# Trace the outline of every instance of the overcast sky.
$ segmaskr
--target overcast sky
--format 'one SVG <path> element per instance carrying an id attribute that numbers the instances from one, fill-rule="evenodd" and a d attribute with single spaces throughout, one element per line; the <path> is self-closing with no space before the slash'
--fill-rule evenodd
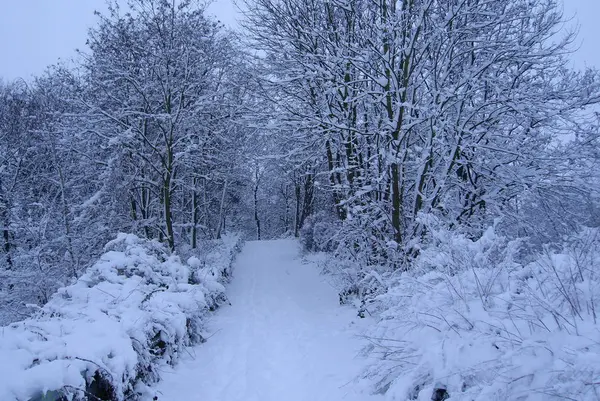
<path id="1" fill-rule="evenodd" d="M 40 74 L 47 66 L 56 62 L 60 59 L 67 60 L 73 56 L 75 48 L 85 48 L 86 30 L 95 23 L 94 10 L 105 11 L 105 0 L 0 0 L 4 4 L 0 5 L 0 78 L 11 79 L 19 77 L 29 78 L 33 75 Z M 579 25 L 579 37 L 578 42 L 581 46 L 572 61 L 576 67 L 593 66 L 600 68 L 600 24 L 598 20 L 600 13 L 600 0 L 565 0 L 565 15 L 573 18 L 572 24 Z M 228 26 L 235 26 L 236 15 L 231 0 L 218 0 L 210 6 L 209 11 Z"/>

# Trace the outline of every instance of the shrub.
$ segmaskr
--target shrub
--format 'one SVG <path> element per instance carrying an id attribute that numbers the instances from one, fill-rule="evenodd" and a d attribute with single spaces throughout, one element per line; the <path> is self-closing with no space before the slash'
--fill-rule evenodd
<path id="1" fill-rule="evenodd" d="M 586 229 L 568 239 L 562 252 L 547 251 L 534 257 L 532 262 L 519 262 L 517 258 L 521 241 L 510 241 L 496 234 L 492 226 L 476 242 L 449 230 L 430 228 L 432 242 L 421 250 L 410 270 L 390 277 L 387 292 L 376 297 L 376 304 L 381 312 L 381 319 L 372 333 L 371 351 L 381 358 L 365 375 L 377 381 L 376 390 L 398 399 L 429 400 L 436 389 L 443 388 L 453 400 L 547 400 L 556 399 L 597 400 L 600 392 L 600 345 L 598 338 L 597 306 L 600 296 L 600 280 L 598 276 L 600 257 L 600 239 L 597 229 Z"/>
<path id="2" fill-rule="evenodd" d="M 40 311 L 30 319 L 2 328 L 2 340 L 0 344 L 0 378 L 0 399 L 41 401 L 64 400 L 108 400 L 115 401 L 137 399 L 144 386 L 160 379 L 158 367 L 162 364 L 175 364 L 183 347 L 204 340 L 201 331 L 206 314 L 225 300 L 223 283 L 228 279 L 226 272 L 239 245 L 235 240 L 220 244 L 207 258 L 212 265 L 200 265 L 192 258 L 189 263 L 183 263 L 178 256 L 170 255 L 161 243 L 141 239 L 133 235 L 120 234 L 117 239 L 106 245 L 105 252 L 95 264 L 73 285 L 60 289 Z"/>

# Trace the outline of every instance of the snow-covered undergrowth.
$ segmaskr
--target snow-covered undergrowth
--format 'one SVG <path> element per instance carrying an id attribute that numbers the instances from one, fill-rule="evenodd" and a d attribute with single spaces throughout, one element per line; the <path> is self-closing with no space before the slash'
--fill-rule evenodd
<path id="1" fill-rule="evenodd" d="M 159 369 L 162 364 L 174 364 L 186 345 L 203 341 L 202 331 L 203 321 L 208 313 L 226 300 L 223 284 L 229 276 L 232 263 L 241 246 L 238 238 L 229 237 L 221 241 L 201 257 L 192 257 L 184 264 L 178 256 L 170 255 L 159 242 L 144 240 L 132 235 L 120 234 L 117 239 L 107 244 L 103 255 L 76 283 L 61 289 L 32 318 L 0 328 L 0 400 L 39 401 L 70 400 L 135 400 L 146 385 L 160 380 Z"/>
<path id="2" fill-rule="evenodd" d="M 445 230 L 432 231 L 434 243 L 421 251 L 410 271 L 386 277 L 387 291 L 377 296 L 369 307 L 380 312 L 381 319 L 372 333 L 372 352 L 381 358 L 365 374 L 377 383 L 375 388 L 391 400 L 431 400 L 436 388 L 439 401 L 449 394 L 451 400 L 487 401 L 498 400 L 574 400 L 583 401 L 600 399 L 600 325 L 598 319 L 600 300 L 600 234 L 598 229 L 586 229 L 566 242 L 561 252 L 547 251 L 534 257 L 527 263 L 516 263 L 520 245 L 518 241 L 506 241 L 491 228 L 477 242 Z"/>

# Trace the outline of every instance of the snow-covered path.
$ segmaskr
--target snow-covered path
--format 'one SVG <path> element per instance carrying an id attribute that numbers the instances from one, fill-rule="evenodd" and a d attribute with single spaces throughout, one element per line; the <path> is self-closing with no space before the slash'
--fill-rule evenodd
<path id="1" fill-rule="evenodd" d="M 340 400 L 363 401 L 381 399 L 364 393 L 353 380 L 365 362 L 357 354 L 363 343 L 357 336 L 361 322 L 353 309 L 339 306 L 336 292 L 312 265 L 303 264 L 299 257 L 298 243 L 288 240 L 248 242 L 237 260 L 233 279 L 228 289 L 228 295 L 232 305 L 221 308 L 209 323 L 208 329 L 213 335 L 206 343 L 192 349 L 189 355 L 183 356 L 176 369 L 163 372 L 163 381 L 157 385 L 159 401 L 336 401 Z"/>

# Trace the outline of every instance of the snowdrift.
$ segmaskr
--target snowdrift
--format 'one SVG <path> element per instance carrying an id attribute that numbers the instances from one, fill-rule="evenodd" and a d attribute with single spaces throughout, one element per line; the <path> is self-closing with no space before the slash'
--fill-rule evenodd
<path id="1" fill-rule="evenodd" d="M 106 245 L 104 254 L 77 282 L 58 291 L 45 306 L 30 319 L 0 328 L 0 400 L 46 401 L 61 400 L 136 400 L 147 384 L 158 381 L 160 364 L 174 364 L 184 346 L 203 341 L 202 326 L 207 313 L 226 301 L 223 284 L 230 275 L 232 262 L 240 246 L 239 238 L 227 237 L 201 258 L 193 257 L 184 263 L 176 256 L 171 256 L 161 244 L 121 233 L 117 239 Z"/>
<path id="2" fill-rule="evenodd" d="M 561 252 L 547 250 L 524 263 L 514 262 L 521 246 L 518 241 L 507 241 L 490 229 L 476 242 L 444 230 L 433 232 L 436 242 L 421 252 L 411 271 L 387 277 L 388 291 L 376 297 L 370 307 L 381 312 L 381 320 L 371 335 L 371 351 L 381 358 L 369 370 L 366 376 L 377 382 L 377 390 L 391 400 L 442 400 L 449 396 L 451 400 L 487 401 L 496 400 L 546 401 L 553 400 L 598 400 L 600 396 L 600 325 L 598 319 L 600 300 L 600 234 L 598 230 L 587 229 L 567 241 Z"/>

